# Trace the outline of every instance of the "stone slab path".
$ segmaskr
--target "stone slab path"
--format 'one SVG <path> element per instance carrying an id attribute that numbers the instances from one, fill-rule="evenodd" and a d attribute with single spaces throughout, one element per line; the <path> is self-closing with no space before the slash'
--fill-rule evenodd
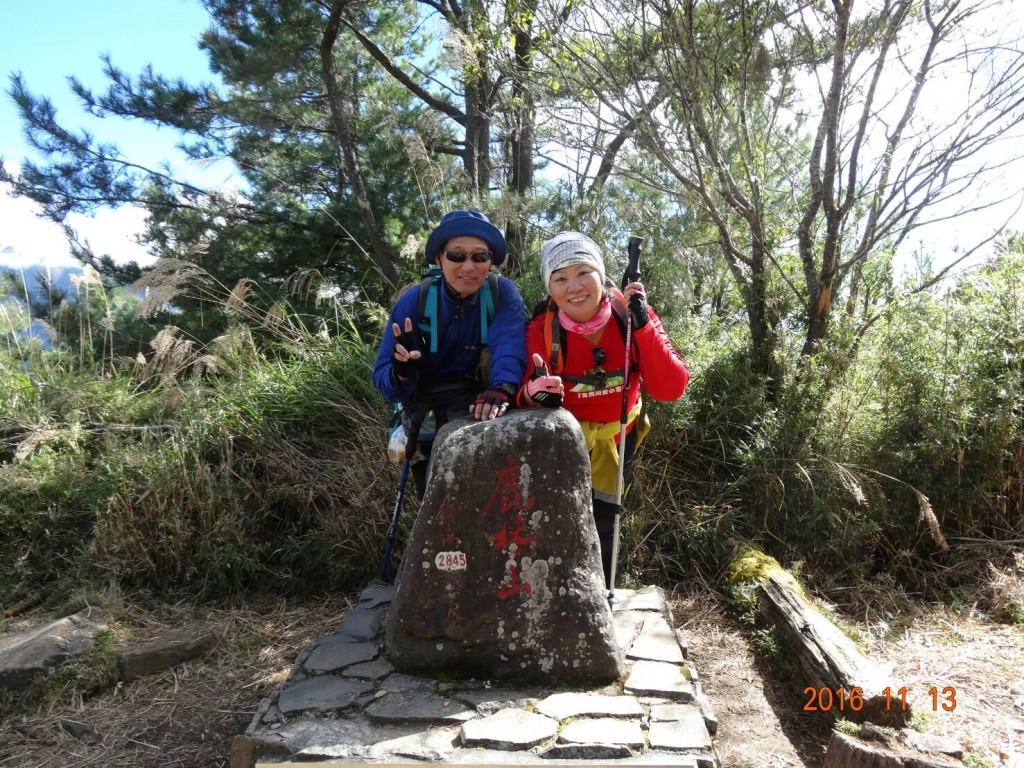
<path id="1" fill-rule="evenodd" d="M 626 660 L 625 676 L 617 683 L 579 691 L 537 683 L 515 687 L 505 682 L 470 679 L 436 679 L 397 672 L 383 654 L 383 620 L 393 595 L 393 586 L 380 584 L 367 587 L 333 634 L 321 636 L 299 654 L 290 675 L 282 687 L 262 701 L 249 728 L 232 743 L 231 768 L 252 768 L 256 765 L 373 763 L 518 764 L 649 764 L 720 768 L 715 741 L 717 721 L 693 664 L 686 659 L 686 642 L 674 625 L 669 607 L 660 589 L 617 590 L 613 613 L 617 640 Z"/>

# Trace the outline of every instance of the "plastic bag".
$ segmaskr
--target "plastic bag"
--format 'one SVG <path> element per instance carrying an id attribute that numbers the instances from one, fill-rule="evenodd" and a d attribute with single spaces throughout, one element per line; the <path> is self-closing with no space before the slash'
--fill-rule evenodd
<path id="1" fill-rule="evenodd" d="M 401 464 L 405 459 L 407 440 L 407 436 L 404 426 L 400 424 L 391 431 L 388 441 L 388 457 L 391 462 L 395 464 Z"/>

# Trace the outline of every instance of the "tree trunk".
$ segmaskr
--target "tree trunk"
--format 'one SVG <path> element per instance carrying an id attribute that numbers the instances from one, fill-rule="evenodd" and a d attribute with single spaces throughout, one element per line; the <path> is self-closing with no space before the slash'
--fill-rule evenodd
<path id="1" fill-rule="evenodd" d="M 792 577 L 780 570 L 767 575 L 759 584 L 762 611 L 777 628 L 784 645 L 797 659 L 807 678 L 808 686 L 806 706 L 857 722 L 869 721 L 878 724 L 903 724 L 910 716 L 909 704 L 905 709 L 897 691 L 898 687 L 881 666 L 866 657 L 853 642 L 802 596 Z"/>
<path id="2" fill-rule="evenodd" d="M 804 597 L 797 581 L 772 558 L 753 548 L 748 548 L 730 564 L 731 583 L 755 585 L 760 610 L 765 619 L 777 629 L 780 642 L 798 662 L 805 675 L 807 687 L 804 692 L 804 711 L 828 714 L 836 718 L 886 725 L 903 725 L 911 715 L 910 707 L 899 694 L 900 685 L 890 680 L 888 672 L 879 664 L 867 658 L 845 634 Z"/>
<path id="3" fill-rule="evenodd" d="M 822 768 L 962 768 L 963 763 L 940 755 L 923 753 L 917 750 L 896 744 L 889 738 L 885 742 L 871 743 L 835 731 L 831 737 Z"/>
<path id="4" fill-rule="evenodd" d="M 394 261 L 394 255 L 388 247 L 379 229 L 362 180 L 354 136 L 352 132 L 343 97 L 339 90 L 333 64 L 333 49 L 340 30 L 341 16 L 346 0 L 334 0 L 326 29 L 320 47 L 321 62 L 324 80 L 331 112 L 332 122 L 342 150 L 345 170 L 369 240 L 371 258 L 391 290 L 398 290 L 400 280 Z"/>

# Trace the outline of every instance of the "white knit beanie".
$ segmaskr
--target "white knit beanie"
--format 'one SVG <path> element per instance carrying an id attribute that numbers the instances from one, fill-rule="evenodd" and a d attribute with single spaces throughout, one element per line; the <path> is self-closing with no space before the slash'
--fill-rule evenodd
<path id="1" fill-rule="evenodd" d="M 549 281 L 553 272 L 571 265 L 585 263 L 592 265 L 599 274 L 602 286 L 605 280 L 605 269 L 601 249 L 590 237 L 578 232 L 569 231 L 560 233 L 542 245 L 540 256 L 542 277 L 545 289 L 549 288 Z"/>

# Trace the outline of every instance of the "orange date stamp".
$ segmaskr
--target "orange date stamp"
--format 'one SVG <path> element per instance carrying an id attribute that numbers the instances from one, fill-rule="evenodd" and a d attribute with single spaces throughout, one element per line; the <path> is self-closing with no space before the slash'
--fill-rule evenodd
<path id="1" fill-rule="evenodd" d="M 860 711 L 864 705 L 863 690 L 859 687 L 830 689 L 826 687 L 807 686 L 802 692 L 808 697 L 802 709 L 806 712 Z M 935 685 L 928 690 L 931 701 L 932 710 L 951 712 L 955 710 L 957 705 L 957 692 L 954 686 L 946 686 L 940 689 Z M 887 687 L 881 692 L 885 699 L 885 711 L 897 709 L 906 711 L 908 690 L 905 686 L 898 689 Z"/>

